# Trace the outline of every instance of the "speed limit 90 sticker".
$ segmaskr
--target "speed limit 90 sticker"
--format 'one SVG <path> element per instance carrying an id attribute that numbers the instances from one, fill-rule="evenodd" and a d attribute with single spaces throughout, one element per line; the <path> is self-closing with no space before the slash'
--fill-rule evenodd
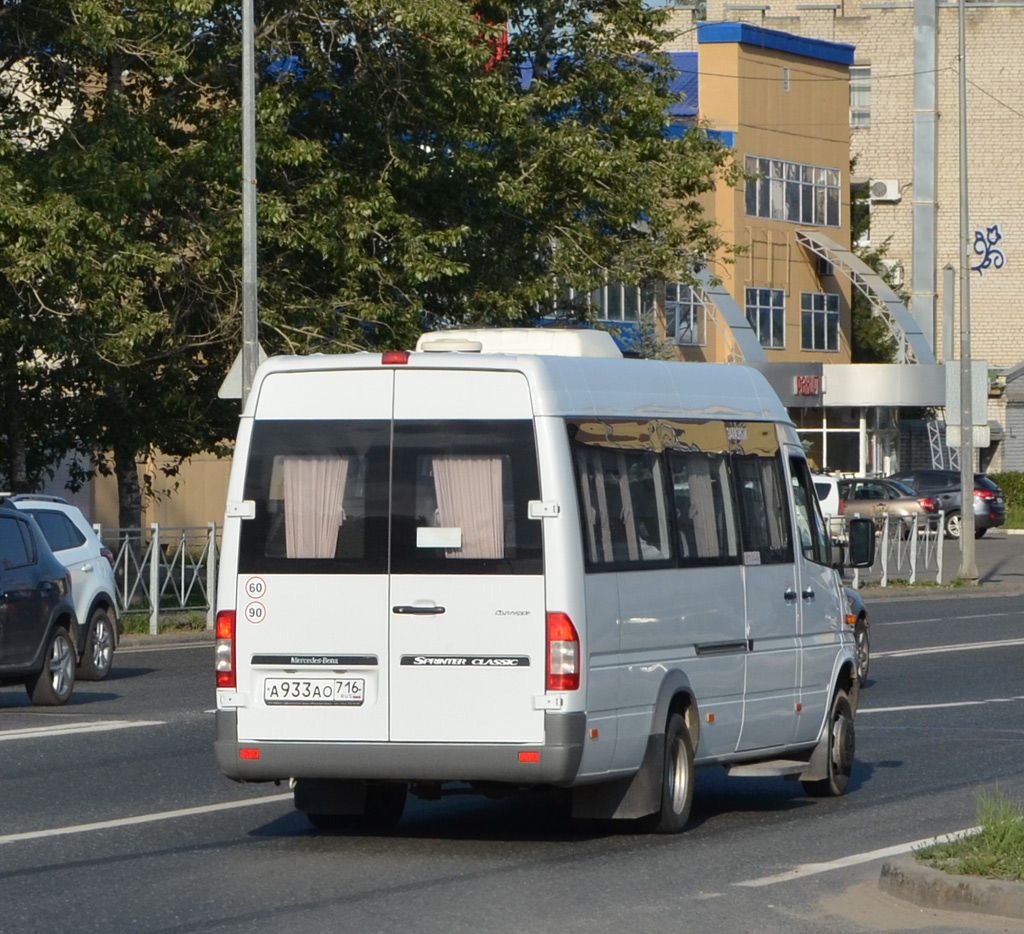
<path id="1" fill-rule="evenodd" d="M 266 595 L 267 587 L 265 580 L 260 577 L 251 577 L 244 582 L 244 593 L 252 600 L 244 608 L 244 617 L 248 622 L 256 624 L 263 622 L 266 618 L 266 608 L 259 600 Z"/>

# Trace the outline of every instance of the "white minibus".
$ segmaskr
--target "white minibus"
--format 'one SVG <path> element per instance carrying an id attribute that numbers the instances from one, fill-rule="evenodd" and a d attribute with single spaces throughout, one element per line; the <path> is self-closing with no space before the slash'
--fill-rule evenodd
<path id="1" fill-rule="evenodd" d="M 425 334 L 414 351 L 270 358 L 259 369 L 241 417 L 229 486 L 221 556 L 216 634 L 217 764 L 238 782 L 290 781 L 296 806 L 317 827 L 394 825 L 410 793 L 426 799 L 474 789 L 493 794 L 541 786 L 568 789 L 574 817 L 634 820 L 643 829 L 677 833 L 689 819 L 695 767 L 719 765 L 732 774 L 797 778 L 810 795 L 842 795 L 854 759 L 855 652 L 840 570 L 873 562 L 875 540 L 870 520 L 854 520 L 842 547 L 827 536 L 800 439 L 784 407 L 759 371 L 739 365 L 624 360 L 608 334 L 588 330 L 498 329 Z"/>

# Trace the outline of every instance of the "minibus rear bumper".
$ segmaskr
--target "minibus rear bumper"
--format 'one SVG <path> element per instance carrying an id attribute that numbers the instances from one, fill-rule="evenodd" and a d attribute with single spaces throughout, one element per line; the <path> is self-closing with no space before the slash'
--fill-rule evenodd
<path id="1" fill-rule="evenodd" d="M 582 755 L 586 719 L 584 713 L 545 713 L 545 742 L 541 744 L 399 743 L 355 741 L 252 741 L 238 742 L 235 710 L 218 710 L 215 754 L 219 767 L 227 777 L 243 782 L 286 780 L 292 777 L 418 781 L 491 781 L 522 785 L 569 784 L 577 776 Z"/>

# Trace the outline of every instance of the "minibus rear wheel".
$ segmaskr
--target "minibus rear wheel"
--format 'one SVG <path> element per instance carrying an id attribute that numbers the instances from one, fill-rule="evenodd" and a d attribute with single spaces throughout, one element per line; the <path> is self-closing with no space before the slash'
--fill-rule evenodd
<path id="1" fill-rule="evenodd" d="M 659 811 L 646 820 L 650 831 L 658 833 L 680 833 L 688 822 L 693 798 L 694 756 L 690 734 L 683 715 L 674 713 L 669 716 L 665 733 L 661 803 Z"/>
<path id="2" fill-rule="evenodd" d="M 802 785 L 806 793 L 813 797 L 835 797 L 843 795 L 848 787 L 855 753 L 855 738 L 852 708 L 846 692 L 838 688 L 833 699 L 829 721 L 828 753 L 827 758 L 827 777 L 819 780 L 803 780 Z"/>

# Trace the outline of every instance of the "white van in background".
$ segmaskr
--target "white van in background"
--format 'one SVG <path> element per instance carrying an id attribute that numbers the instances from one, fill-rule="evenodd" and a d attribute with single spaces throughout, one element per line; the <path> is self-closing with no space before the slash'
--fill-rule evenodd
<path id="1" fill-rule="evenodd" d="M 638 819 L 651 830 L 676 833 L 688 822 L 694 766 L 721 765 L 730 773 L 798 777 L 811 795 L 840 795 L 847 788 L 854 755 L 855 653 L 839 571 L 843 555 L 827 537 L 801 444 L 787 413 L 761 374 L 744 366 L 623 360 L 608 335 L 593 331 L 499 330 L 425 334 L 415 352 L 272 358 L 260 367 L 241 418 L 229 488 L 222 552 L 217 623 L 217 763 L 237 781 L 292 780 L 296 804 L 318 828 L 338 826 L 354 816 L 383 827 L 398 821 L 408 793 L 432 799 L 467 783 L 490 794 L 543 785 L 570 789 L 574 816 Z M 853 520 L 849 545 L 852 566 L 871 565 L 875 539 L 870 520 Z"/>

